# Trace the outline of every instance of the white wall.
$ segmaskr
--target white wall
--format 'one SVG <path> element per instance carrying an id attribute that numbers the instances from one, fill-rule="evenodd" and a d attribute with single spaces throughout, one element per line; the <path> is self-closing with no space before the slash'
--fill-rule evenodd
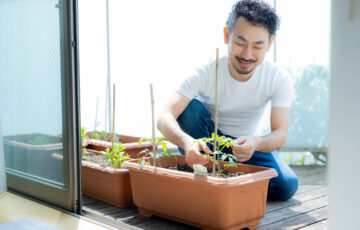
<path id="1" fill-rule="evenodd" d="M 329 169 L 329 186 L 330 208 L 330 229 L 336 230 L 341 229 L 351 230 L 360 229 L 360 121 L 360 48 L 359 44 L 360 40 L 360 0 L 354 0 L 354 6 L 352 9 L 354 13 L 353 23 L 349 22 L 350 0 L 332 0 L 332 25 L 331 58 L 330 119 Z"/>

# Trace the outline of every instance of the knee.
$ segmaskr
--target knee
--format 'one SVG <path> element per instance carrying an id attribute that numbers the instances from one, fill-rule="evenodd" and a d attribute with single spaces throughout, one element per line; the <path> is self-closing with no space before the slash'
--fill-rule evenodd
<path id="1" fill-rule="evenodd" d="M 269 191 L 269 198 L 284 201 L 291 199 L 295 194 L 297 192 L 298 186 L 298 180 L 297 175 L 293 174 L 291 175 L 279 175 L 279 178 L 273 178 L 278 180 L 273 183 L 272 190 L 273 191 Z M 270 190 L 270 185 L 269 188 Z"/>

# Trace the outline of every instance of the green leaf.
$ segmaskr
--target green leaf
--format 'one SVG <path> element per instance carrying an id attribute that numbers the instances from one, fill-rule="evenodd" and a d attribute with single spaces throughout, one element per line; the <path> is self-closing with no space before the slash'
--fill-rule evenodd
<path id="1" fill-rule="evenodd" d="M 167 152 L 167 146 L 166 142 L 163 142 L 162 145 L 163 151 L 166 152 Z"/>
<path id="2" fill-rule="evenodd" d="M 139 147 L 140 147 L 144 139 L 145 138 L 141 138 L 139 141 Z"/>
<path id="3" fill-rule="evenodd" d="M 221 161 L 225 161 L 227 157 L 226 153 L 225 155 L 224 153 L 221 157 Z"/>

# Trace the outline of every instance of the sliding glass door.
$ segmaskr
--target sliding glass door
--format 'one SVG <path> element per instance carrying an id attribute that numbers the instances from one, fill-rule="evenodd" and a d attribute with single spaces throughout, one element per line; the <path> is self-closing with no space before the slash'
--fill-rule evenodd
<path id="1" fill-rule="evenodd" d="M 0 0 L 0 116 L 3 138 L 7 183 L 9 189 L 28 195 L 71 211 L 78 211 L 79 177 L 79 160 L 78 156 L 79 142 L 79 117 L 77 60 L 76 5 L 74 0 Z"/>

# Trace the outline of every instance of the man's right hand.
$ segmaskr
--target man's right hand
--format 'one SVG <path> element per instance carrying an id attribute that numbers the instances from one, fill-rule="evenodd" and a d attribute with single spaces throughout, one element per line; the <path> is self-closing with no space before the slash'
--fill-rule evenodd
<path id="1" fill-rule="evenodd" d="M 200 164 L 204 165 L 211 161 L 211 158 L 207 156 L 203 156 L 200 151 L 204 151 L 207 154 L 212 154 L 212 152 L 208 147 L 204 141 L 200 140 L 195 140 L 186 145 L 184 150 L 185 152 L 185 158 L 186 164 L 192 168 L 193 168 L 193 164 Z"/>

